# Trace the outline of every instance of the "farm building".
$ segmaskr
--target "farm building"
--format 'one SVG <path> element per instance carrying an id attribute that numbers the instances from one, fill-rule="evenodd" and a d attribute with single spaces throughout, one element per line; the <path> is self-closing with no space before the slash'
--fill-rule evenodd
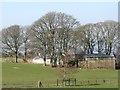
<path id="1" fill-rule="evenodd" d="M 76 57 L 79 61 L 79 67 L 83 68 L 92 69 L 115 69 L 115 60 L 114 56 L 107 55 L 103 54 L 84 54 L 80 55 L 76 55 Z"/>
<path id="2" fill-rule="evenodd" d="M 44 64 L 44 59 L 38 56 L 36 57 L 32 60 L 33 63 L 38 64 Z M 50 59 L 46 59 L 46 64 L 49 65 L 50 65 Z"/>
<path id="3" fill-rule="evenodd" d="M 32 63 L 37 64 L 43 64 L 44 66 L 45 61 L 44 63 L 44 58 L 42 58 L 39 56 L 35 57 L 32 61 Z M 46 58 L 46 65 L 51 65 L 51 59 L 50 58 Z M 58 66 L 58 61 L 56 63 Z"/>

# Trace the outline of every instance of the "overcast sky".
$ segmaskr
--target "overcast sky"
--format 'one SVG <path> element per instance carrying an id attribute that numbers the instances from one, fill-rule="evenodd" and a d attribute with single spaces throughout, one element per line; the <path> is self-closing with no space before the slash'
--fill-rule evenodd
<path id="1" fill-rule="evenodd" d="M 118 19 L 118 3 L 116 2 L 75 2 L 77 3 L 69 2 L 50 2 L 51 3 L 45 2 L 15 2 L 5 2 L 4 4 L 3 2 L 1 8 L 2 12 L 1 10 L 2 19 L 1 17 L 2 24 L 0 25 L 0 29 L 7 27 L 11 25 L 17 24 L 20 25 L 29 25 L 31 24 L 42 16 L 51 11 L 61 12 L 65 13 L 69 15 L 71 15 L 79 21 L 80 21 L 81 24 L 92 23 L 100 22 L 106 20 L 113 20 L 117 21 Z"/>

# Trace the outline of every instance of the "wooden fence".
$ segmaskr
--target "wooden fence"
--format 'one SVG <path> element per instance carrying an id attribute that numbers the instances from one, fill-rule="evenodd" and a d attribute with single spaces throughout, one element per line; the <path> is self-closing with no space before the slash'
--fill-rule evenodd
<path id="1" fill-rule="evenodd" d="M 70 79 L 65 79 L 61 80 L 57 79 L 57 81 L 56 85 L 59 86 L 80 86 L 93 85 L 97 85 L 104 84 L 110 82 L 108 83 L 112 82 L 109 80 L 102 79 L 104 80 L 99 79 L 97 80 L 98 79 L 94 80 L 90 79 L 92 80 L 85 80 L 77 81 L 76 78 L 68 78 Z"/>

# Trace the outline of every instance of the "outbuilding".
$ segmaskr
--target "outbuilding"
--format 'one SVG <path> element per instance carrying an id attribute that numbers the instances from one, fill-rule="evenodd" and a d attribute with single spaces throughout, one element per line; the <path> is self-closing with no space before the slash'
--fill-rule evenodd
<path id="1" fill-rule="evenodd" d="M 44 59 L 38 56 L 34 58 L 32 62 L 36 64 L 44 64 Z M 46 65 L 50 65 L 50 59 L 47 58 L 46 61 Z"/>
<path id="2" fill-rule="evenodd" d="M 80 56 L 76 58 L 79 59 L 79 67 L 83 68 L 92 69 L 115 69 L 115 57 L 110 55 L 102 54 L 81 54 L 83 55 L 78 55 Z"/>

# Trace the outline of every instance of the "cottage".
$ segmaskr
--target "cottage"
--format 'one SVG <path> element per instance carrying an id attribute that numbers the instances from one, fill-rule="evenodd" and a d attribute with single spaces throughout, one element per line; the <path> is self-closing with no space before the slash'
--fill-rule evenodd
<path id="1" fill-rule="evenodd" d="M 34 58 L 32 62 L 36 64 L 44 64 L 44 59 L 38 56 Z M 50 65 L 50 59 L 47 58 L 46 60 L 46 64 L 49 65 Z"/>
<path id="2" fill-rule="evenodd" d="M 115 60 L 114 56 L 107 55 L 103 54 L 84 54 L 80 55 L 77 55 L 77 59 L 79 59 L 79 65 L 81 68 L 94 69 L 115 69 Z"/>
<path id="3" fill-rule="evenodd" d="M 37 64 L 43 64 L 44 65 L 45 64 L 44 60 L 45 59 L 40 57 L 40 56 L 35 57 L 32 61 L 32 63 Z M 46 58 L 46 65 L 51 65 L 51 59 L 50 58 Z M 54 63 L 54 64 L 58 65 L 59 63 L 57 59 Z"/>

